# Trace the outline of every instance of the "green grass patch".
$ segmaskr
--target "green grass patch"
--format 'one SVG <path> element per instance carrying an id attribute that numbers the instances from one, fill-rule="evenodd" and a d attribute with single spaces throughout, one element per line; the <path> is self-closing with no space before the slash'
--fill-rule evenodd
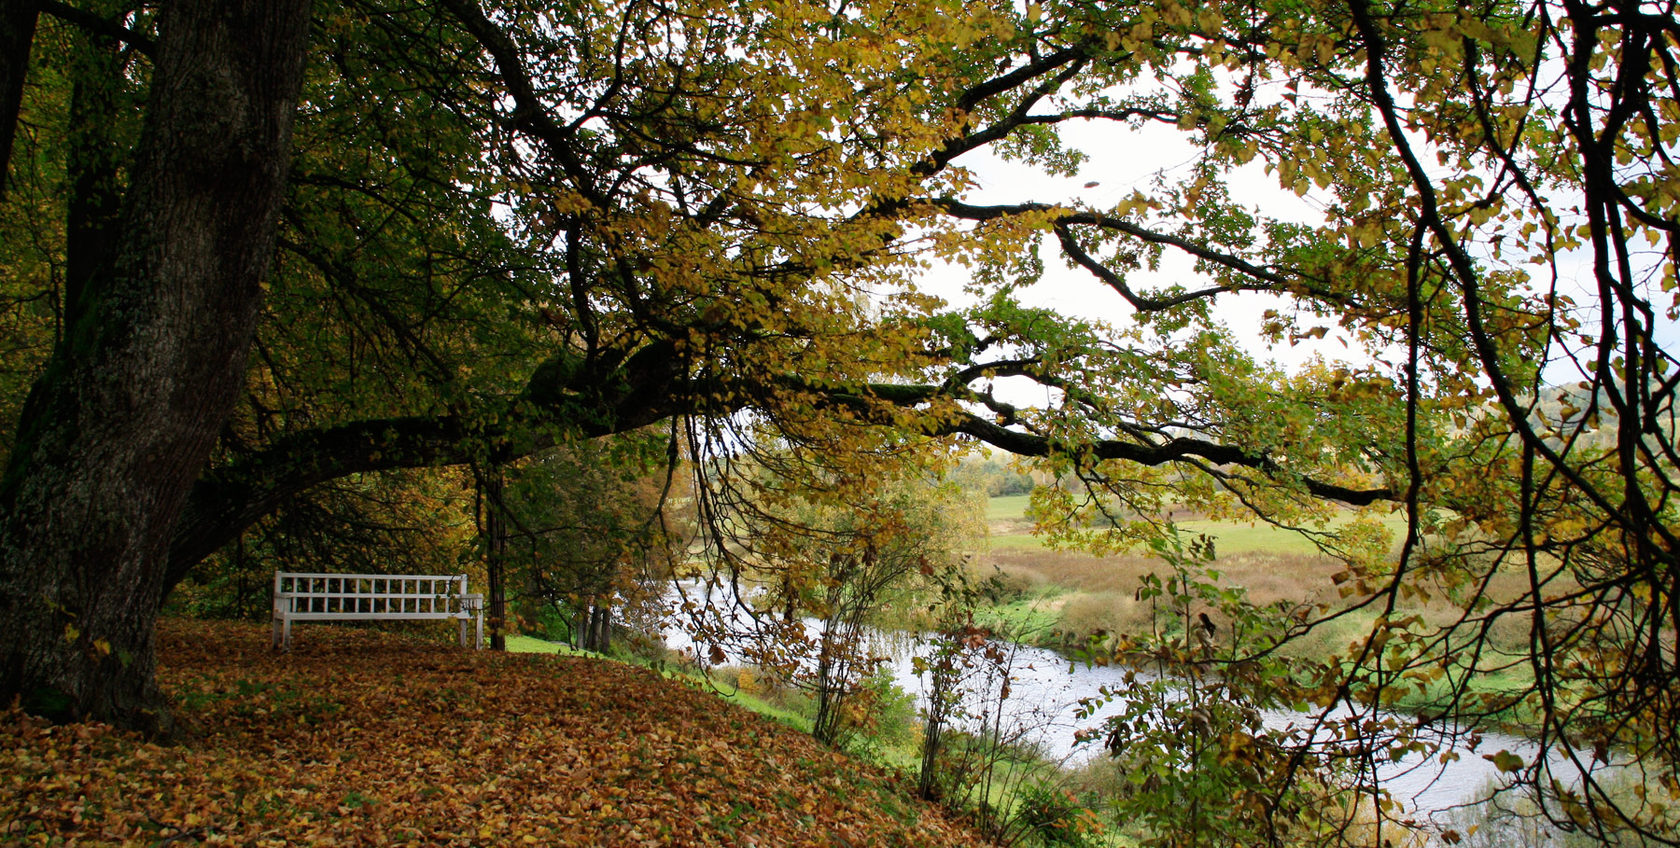
<path id="1" fill-rule="evenodd" d="M 1030 502 L 1030 495 L 1014 495 L 989 498 L 986 511 L 986 520 L 990 521 L 1024 519 Z"/>
<path id="2" fill-rule="evenodd" d="M 505 637 L 507 651 L 511 653 L 536 653 L 557 654 L 567 656 L 583 656 L 604 659 L 609 658 L 595 652 L 578 649 L 564 643 L 545 640 L 530 636 L 520 635 L 510 635 Z"/>
<path id="3" fill-rule="evenodd" d="M 1221 554 L 1260 553 L 1284 553 L 1307 554 L 1317 553 L 1317 549 L 1310 540 L 1298 533 L 1279 529 L 1269 525 L 1251 525 L 1233 522 L 1200 519 L 1180 522 L 1179 527 L 1186 536 L 1207 535 L 1215 539 L 1215 549 Z"/>
<path id="4" fill-rule="evenodd" d="M 1179 522 L 1179 526 L 1186 535 L 1205 534 L 1215 539 L 1216 550 L 1222 555 L 1251 553 L 1292 554 L 1317 554 L 1318 550 L 1311 540 L 1303 534 L 1263 524 L 1197 519 Z M 1404 536 L 1406 523 L 1402 515 L 1389 515 L 1379 519 L 1396 544 Z M 1352 521 L 1352 515 L 1332 520 L 1332 528 Z"/>
<path id="5" fill-rule="evenodd" d="M 1493 670 L 1479 670 L 1468 679 L 1466 696 L 1471 699 L 1486 697 L 1502 702 L 1511 695 L 1529 690 L 1533 685 L 1532 671 L 1528 667 L 1515 665 Z M 1397 687 L 1395 700 L 1383 704 L 1386 708 L 1411 713 L 1438 713 L 1450 707 L 1453 697 L 1448 683 L 1443 680 L 1430 685 L 1423 691 L 1407 686 Z M 1526 732 L 1537 718 L 1530 711 L 1511 704 L 1495 709 L 1490 704 L 1473 708 L 1473 712 L 1483 710 L 1497 723 L 1520 735 Z"/>
<path id="6" fill-rule="evenodd" d="M 778 722 L 807 734 L 812 731 L 812 719 L 798 710 L 776 704 L 756 695 L 737 689 L 713 689 L 716 695 L 726 701 Z"/>
<path id="7" fill-rule="evenodd" d="M 1042 538 L 1032 533 L 1010 533 L 989 536 L 990 547 L 994 550 L 1023 550 L 1046 549 Z"/>
<path id="8" fill-rule="evenodd" d="M 975 623 L 1013 641 L 1039 645 L 1049 643 L 1060 622 L 1064 591 L 1056 587 L 1048 587 L 1005 603 L 975 609 L 974 615 Z"/>

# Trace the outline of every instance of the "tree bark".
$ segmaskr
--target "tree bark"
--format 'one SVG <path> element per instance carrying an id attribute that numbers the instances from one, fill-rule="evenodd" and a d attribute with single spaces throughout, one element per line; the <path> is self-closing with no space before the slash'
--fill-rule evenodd
<path id="1" fill-rule="evenodd" d="M 576 635 L 575 646 L 581 649 L 605 654 L 610 648 L 612 631 L 612 610 L 610 606 L 604 605 L 598 597 L 593 597 L 584 603 L 577 617 L 579 623 L 575 630 Z"/>
<path id="2" fill-rule="evenodd" d="M 148 104 L 112 265 L 88 279 L 77 315 L 26 402 L 12 458 L 0 483 L 0 702 L 18 698 L 33 712 L 61 719 L 101 718 L 143 730 L 165 730 L 168 718 L 154 681 L 153 636 L 170 540 L 186 497 L 236 399 L 261 299 L 260 283 L 271 258 L 289 158 L 290 133 L 306 51 L 309 0 L 238 2 L 179 0 L 165 6 Z"/>
<path id="3" fill-rule="evenodd" d="M 488 581 L 488 621 L 490 633 L 490 648 L 494 651 L 506 651 L 505 627 L 506 609 L 505 574 L 507 541 L 503 469 L 500 463 L 492 460 L 482 464 L 477 470 L 483 511 L 481 528 L 485 550 L 485 562 Z"/>

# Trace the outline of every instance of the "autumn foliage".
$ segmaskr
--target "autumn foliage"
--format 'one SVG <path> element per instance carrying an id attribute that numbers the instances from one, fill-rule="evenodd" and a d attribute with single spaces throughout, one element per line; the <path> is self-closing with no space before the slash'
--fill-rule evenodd
<path id="1" fill-rule="evenodd" d="M 165 621 L 160 636 L 160 681 L 175 704 L 185 734 L 176 744 L 154 744 L 104 724 L 52 725 L 9 709 L 0 734 L 0 837 L 6 844 L 90 844 L 761 845 L 965 845 L 984 841 L 937 809 L 914 800 L 895 780 L 788 729 L 649 670 L 585 658 L 477 653 L 405 636 L 339 627 L 307 627 L 289 656 L 269 652 L 266 630 L 247 624 Z"/>

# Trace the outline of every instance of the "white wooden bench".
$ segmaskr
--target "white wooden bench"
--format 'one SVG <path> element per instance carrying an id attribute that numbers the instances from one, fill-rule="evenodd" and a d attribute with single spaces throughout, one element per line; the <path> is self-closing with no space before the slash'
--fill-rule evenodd
<path id="1" fill-rule="evenodd" d="M 459 620 L 461 646 L 467 647 L 468 620 L 476 620 L 473 648 L 480 649 L 483 643 L 483 595 L 467 593 L 467 575 L 385 575 L 276 572 L 273 596 L 273 646 L 289 651 L 292 621 L 391 620 Z"/>

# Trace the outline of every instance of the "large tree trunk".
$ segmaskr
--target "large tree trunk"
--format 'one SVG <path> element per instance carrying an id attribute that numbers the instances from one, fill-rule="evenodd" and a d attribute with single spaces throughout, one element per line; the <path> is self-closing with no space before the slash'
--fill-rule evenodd
<path id="1" fill-rule="evenodd" d="M 153 680 L 153 635 L 169 543 L 180 509 L 240 389 L 284 190 L 290 131 L 305 55 L 309 0 L 176 0 L 165 6 L 147 111 L 112 263 L 89 278 L 64 338 L 25 405 L 11 462 L 0 482 L 0 702 L 20 697 L 28 710 L 63 719 L 96 717 L 143 729 L 160 729 L 168 721 Z"/>

